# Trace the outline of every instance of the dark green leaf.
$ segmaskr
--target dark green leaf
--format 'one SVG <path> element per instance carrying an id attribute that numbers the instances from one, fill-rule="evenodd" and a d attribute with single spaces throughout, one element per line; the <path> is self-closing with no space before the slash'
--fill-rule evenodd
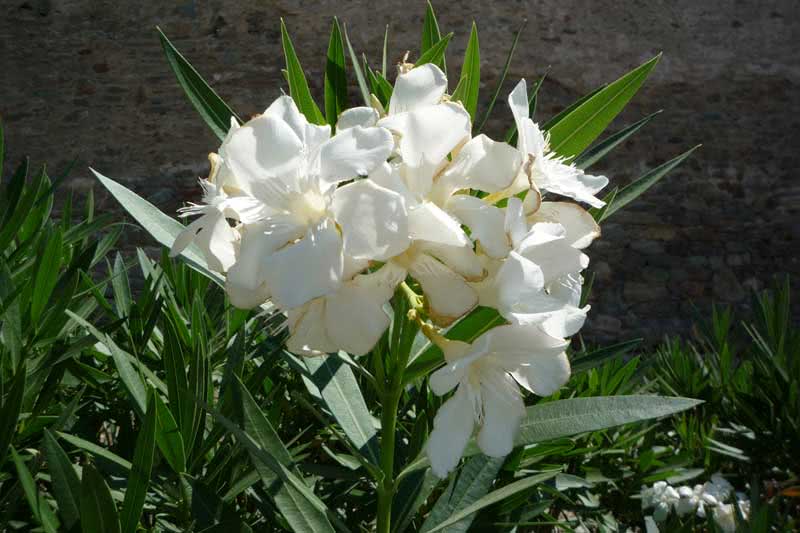
<path id="1" fill-rule="evenodd" d="M 343 40 L 338 21 L 334 16 L 329 42 L 324 82 L 325 112 L 328 124 L 335 126 L 339 114 L 347 108 L 347 93 L 346 62 Z"/>
<path id="2" fill-rule="evenodd" d="M 90 453 L 94 456 L 101 458 L 117 465 L 126 470 L 130 470 L 132 467 L 131 463 L 115 454 L 107 449 L 73 435 L 61 432 L 57 432 L 58 436 L 78 448 Z"/>
<path id="3" fill-rule="evenodd" d="M 426 533 L 445 521 L 450 517 L 476 502 L 488 492 L 503 464 L 505 458 L 492 458 L 481 454 L 471 458 L 464 465 L 451 479 L 446 490 L 442 493 L 422 526 L 421 533 Z M 464 532 L 468 530 L 475 516 L 472 514 L 449 526 L 447 531 L 457 533 Z"/>
<path id="4" fill-rule="evenodd" d="M 155 394 L 156 412 L 157 416 L 156 437 L 157 444 L 162 455 L 176 473 L 181 473 L 186 471 L 186 456 L 183 439 L 174 417 L 167 406 L 161 398 L 159 394 Z"/>
<path id="5" fill-rule="evenodd" d="M 581 153 L 574 161 L 575 166 L 582 169 L 586 169 L 601 159 L 616 147 L 625 141 L 637 132 L 659 114 L 663 111 L 659 110 L 614 134 L 610 136 L 601 142 Z"/>
<path id="6" fill-rule="evenodd" d="M 424 54 L 441 40 L 441 36 L 439 27 L 433 7 L 430 1 L 427 2 L 425 17 L 423 23 L 422 35 L 420 49 L 420 54 Z M 435 62 L 442 70 L 446 75 L 446 62 L 444 56 L 439 61 Z"/>
<path id="7" fill-rule="evenodd" d="M 476 117 L 480 82 L 480 56 L 478 35 L 476 24 L 473 22 L 470 36 L 464 57 L 458 89 L 452 94 L 452 101 L 461 101 L 466 109 L 470 114 L 471 119 L 474 121 Z"/>
<path id="8" fill-rule="evenodd" d="M 309 89 L 305 75 L 295 51 L 284 22 L 281 18 L 281 37 L 283 49 L 286 61 L 286 67 L 290 94 L 301 113 L 303 113 L 308 121 L 314 124 L 322 125 L 326 123 L 324 118 L 312 97 Z"/>
<path id="9" fill-rule="evenodd" d="M 654 67 L 660 58 L 660 54 L 609 85 L 576 108 L 548 129 L 550 136 L 550 147 L 552 151 L 564 157 L 571 157 L 577 155 L 589 146 L 602 132 L 635 94 Z"/>
<path id="10" fill-rule="evenodd" d="M 452 32 L 445 36 L 429 49 L 421 55 L 419 59 L 416 62 L 414 66 L 420 66 L 429 63 L 439 64 L 439 63 L 444 61 L 445 53 L 450 40 L 453 36 Z"/>
<path id="11" fill-rule="evenodd" d="M 519 492 L 535 486 L 555 476 L 557 472 L 553 471 L 534 475 L 513 482 L 482 497 L 473 503 L 464 507 L 452 515 L 447 519 L 428 531 L 430 533 L 448 528 L 447 531 L 450 531 L 449 527 L 459 522 L 465 518 L 488 506 L 501 501 Z"/>
<path id="12" fill-rule="evenodd" d="M 634 200 L 654 185 L 669 172 L 689 157 L 701 145 L 697 145 L 686 152 L 659 166 L 651 170 L 645 174 L 617 192 L 613 201 L 607 208 L 602 217 L 598 222 L 607 218 Z"/>
<path id="13" fill-rule="evenodd" d="M 154 460 L 157 419 L 157 409 L 154 397 L 157 393 L 151 389 L 146 414 L 142 425 L 139 429 L 130 475 L 128 479 L 121 513 L 122 533 L 135 533 L 145 501 Z"/>
<path id="14" fill-rule="evenodd" d="M 370 414 L 351 368 L 337 355 L 328 355 L 319 357 L 308 357 L 303 359 L 312 384 L 320 393 L 326 405 L 354 446 L 374 465 L 379 465 L 379 455 L 377 441 L 377 432 Z"/>
<path id="15" fill-rule="evenodd" d="M 58 505 L 58 509 L 66 529 L 70 530 L 80 520 L 79 500 L 81 487 L 81 483 L 72 463 L 67 455 L 47 428 L 44 428 L 44 448 L 48 466 L 53 485 L 53 492 Z"/>
<path id="16" fill-rule="evenodd" d="M 517 31 L 515 33 L 513 41 L 496 86 L 485 113 L 482 120 L 479 125 L 474 131 L 480 133 L 488 120 L 501 91 L 509 69 L 511 61 L 517 45 L 520 36 L 527 23 L 527 19 L 524 19 Z"/>
<path id="17" fill-rule="evenodd" d="M 600 365 L 609 360 L 620 357 L 628 353 L 641 343 L 643 339 L 634 339 L 628 341 L 600 348 L 582 356 L 574 358 L 570 364 L 573 374 L 585 371 Z"/>
<path id="18" fill-rule="evenodd" d="M 365 106 L 371 107 L 371 103 L 370 92 L 367 81 L 357 56 L 348 37 L 346 26 L 343 29 L 344 38 L 348 49 L 352 65 L 356 75 L 357 81 Z"/>
<path id="19" fill-rule="evenodd" d="M 25 391 L 26 377 L 26 366 L 24 360 L 17 370 L 12 382 L 10 389 L 7 393 L 0 410 L 0 465 L 1 467 L 7 456 L 7 451 L 16 432 L 16 427 L 18 420 Z"/>
<path id="20" fill-rule="evenodd" d="M 157 28 L 163 49 L 168 62 L 180 85 L 193 105 L 220 140 L 224 140 L 231 125 L 231 118 L 241 121 L 234 112 L 206 82 L 187 60 L 173 45 L 161 30 Z"/>
<path id="21" fill-rule="evenodd" d="M 34 517 L 41 525 L 44 530 L 48 533 L 57 533 L 59 525 L 53 510 L 43 494 L 39 492 L 32 475 L 29 469 L 13 447 L 11 449 L 12 456 L 17 472 L 19 481 Z"/>
<path id="22" fill-rule="evenodd" d="M 120 523 L 118 513 L 109 488 L 104 479 L 92 464 L 84 464 L 83 469 L 83 476 L 81 484 L 81 525 L 83 533 L 120 533 Z"/>

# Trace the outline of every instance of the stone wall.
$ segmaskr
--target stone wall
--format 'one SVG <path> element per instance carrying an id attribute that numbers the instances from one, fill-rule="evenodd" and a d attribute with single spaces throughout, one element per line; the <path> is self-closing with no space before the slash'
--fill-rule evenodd
<path id="1" fill-rule="evenodd" d="M 460 65 L 471 21 L 477 20 L 482 48 L 482 106 L 495 85 L 513 33 L 524 17 L 528 19 L 503 95 L 519 77 L 535 78 L 551 67 L 539 97 L 538 121 L 548 118 L 581 95 L 663 51 L 663 59 L 640 94 L 613 125 L 612 130 L 661 108 L 660 117 L 595 169 L 607 174 L 614 185 L 623 185 L 654 166 L 701 142 L 705 145 L 690 160 L 635 204 L 611 218 L 590 252 L 597 275 L 587 336 L 598 341 L 641 335 L 651 339 L 686 332 L 697 308 L 706 315 L 711 299 L 746 307 L 753 289 L 765 286 L 775 274 L 788 273 L 800 284 L 798 251 L 800 183 L 794 173 L 800 164 L 800 63 L 796 41 L 800 33 L 800 4 L 795 0 L 753 1 L 680 1 L 543 0 L 539 1 L 435 2 L 443 30 L 457 32 L 448 52 L 452 71 Z M 279 41 L 279 17 L 284 17 L 319 101 L 330 20 L 334 14 L 347 24 L 354 46 L 377 64 L 385 25 L 390 24 L 391 57 L 395 61 L 418 44 L 424 6 L 423 2 L 375 1 L 341 2 L 227 0 L 164 2 L 114 2 L 106 0 L 2 0 L 0 24 L 0 109 L 6 129 L 8 159 L 15 161 L 25 154 L 57 171 L 77 155 L 81 161 L 65 186 L 81 193 L 94 185 L 86 169 L 90 165 L 119 180 L 167 211 L 197 197 L 196 178 L 206 174 L 206 156 L 218 143 L 181 94 L 164 60 L 154 28 L 159 24 L 180 49 L 242 116 L 259 112 L 280 92 L 283 61 Z M 511 118 L 503 103 L 488 127 L 497 136 Z M 140 232 L 127 232 L 124 240 L 127 247 L 153 244 Z M 113 200 L 101 194 L 101 209 L 117 210 Z"/>

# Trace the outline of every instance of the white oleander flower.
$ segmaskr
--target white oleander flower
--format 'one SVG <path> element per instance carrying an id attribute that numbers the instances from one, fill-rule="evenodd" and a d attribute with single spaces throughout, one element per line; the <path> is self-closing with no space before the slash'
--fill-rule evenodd
<path id="1" fill-rule="evenodd" d="M 587 174 L 549 149 L 549 135 L 542 132 L 529 116 L 529 109 L 526 83 L 523 78 L 510 94 L 508 101 L 516 123 L 518 135 L 517 148 L 525 159 L 525 172 L 519 173 L 515 181 L 504 193 L 509 196 L 528 190 L 526 200 L 535 205 L 540 198 L 540 189 L 569 197 L 596 207 L 603 207 L 604 202 L 596 198 L 595 194 L 604 188 L 609 182 L 605 176 L 595 176 Z"/>
<path id="2" fill-rule="evenodd" d="M 507 240 L 512 248 L 503 259 L 486 258 L 485 264 L 489 274 L 485 280 L 474 285 L 478 291 L 481 305 L 495 308 L 508 321 L 515 324 L 539 324 L 550 335 L 556 337 L 568 337 L 576 333 L 583 325 L 589 306 L 580 307 L 582 280 L 580 272 L 588 266 L 589 258 L 581 250 L 590 244 L 599 233 L 599 228 L 590 215 L 577 205 L 563 202 L 542 202 L 538 210 L 526 218 L 523 212 L 523 203 L 513 196 L 507 203 L 502 236 L 495 236 L 494 241 Z"/>
<path id="3" fill-rule="evenodd" d="M 409 235 L 413 243 L 406 252 L 391 261 L 407 270 L 423 286 L 432 319 L 440 325 L 445 325 L 460 317 L 477 304 L 477 295 L 467 282 L 481 279 L 485 274 L 481 261 L 473 250 L 473 242 L 461 226 L 467 226 L 476 240 L 483 241 L 486 230 L 501 213 L 498 209 L 473 196 L 459 192 L 474 189 L 493 192 L 509 187 L 522 162 L 518 152 L 506 144 L 493 141 L 483 134 L 471 139 L 471 121 L 468 113 L 461 105 L 443 100 L 447 85 L 446 77 L 435 65 L 427 64 L 399 74 L 389 107 L 389 114 L 376 123 L 388 129 L 396 136 L 395 159 L 379 168 L 369 176 L 370 180 L 402 195 L 408 208 Z M 361 116 L 368 116 L 367 111 L 358 111 Z M 346 123 L 357 122 L 347 117 Z M 495 244 L 487 239 L 487 247 Z"/>
<path id="4" fill-rule="evenodd" d="M 364 355 L 372 349 L 391 322 L 383 307 L 391 298 L 397 285 L 405 279 L 405 271 L 388 262 L 373 273 L 357 274 L 364 266 L 361 262 L 347 261 L 354 264 L 349 269 L 352 273 L 345 272 L 343 285 L 334 292 L 312 300 L 302 306 L 288 311 L 289 338 L 286 345 L 291 352 L 301 355 L 319 355 L 343 350 L 353 355 Z"/>
<path id="5" fill-rule="evenodd" d="M 455 388 L 455 392 L 442 406 L 435 416 L 433 430 L 426 445 L 426 451 L 434 473 L 442 478 L 455 468 L 476 426 L 478 427 L 477 444 L 484 454 L 494 457 L 506 456 L 512 450 L 515 436 L 525 412 L 520 386 L 542 397 L 554 393 L 570 378 L 570 367 L 565 351 L 568 343 L 561 339 L 552 338 L 534 326 L 505 325 L 497 327 L 483 334 L 473 344 L 440 339 L 447 364 L 432 374 L 430 378 L 431 391 L 442 396 Z"/>
<path id="6" fill-rule="evenodd" d="M 666 520 L 672 507 L 679 501 L 680 495 L 676 489 L 664 481 L 658 481 L 651 487 L 643 487 L 642 492 L 642 510 L 653 508 L 652 516 L 655 521 L 662 522 Z"/>
<path id="7" fill-rule="evenodd" d="M 384 260 L 403 251 L 409 244 L 404 201 L 401 196 L 370 181 L 361 179 L 337 188 L 341 182 L 367 174 L 384 162 L 391 152 L 393 141 L 390 133 L 383 128 L 354 126 L 330 137 L 330 127 L 309 124 L 289 96 L 281 96 L 264 113 L 234 130 L 224 144 L 224 164 L 233 177 L 236 189 L 258 200 L 262 205 L 263 216 L 257 221 L 241 226 L 238 256 L 227 272 L 226 289 L 233 304 L 240 307 L 254 307 L 269 298 L 281 309 L 292 309 L 337 290 L 342 286 L 345 254 L 357 260 Z"/>
<path id="8" fill-rule="evenodd" d="M 742 493 L 736 493 L 736 497 L 734 502 L 717 506 L 714 510 L 714 518 L 716 523 L 724 533 L 735 533 L 737 524 L 737 512 L 736 507 L 738 507 L 738 511 L 744 521 L 748 520 L 751 508 L 750 500 Z"/>

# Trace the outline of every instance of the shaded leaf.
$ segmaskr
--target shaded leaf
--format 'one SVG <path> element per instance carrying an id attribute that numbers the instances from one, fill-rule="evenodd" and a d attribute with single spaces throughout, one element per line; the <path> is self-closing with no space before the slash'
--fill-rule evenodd
<path id="1" fill-rule="evenodd" d="M 338 19 L 334 16 L 328 48 L 324 82 L 325 113 L 328 124 L 335 127 L 339 114 L 347 108 L 347 82 L 345 66 L 346 63 L 343 38 L 340 29 Z"/>
<path id="2" fill-rule="evenodd" d="M 122 533 L 132 533 L 136 531 L 145 501 L 154 460 L 156 427 L 157 423 L 157 409 L 154 397 L 156 395 L 155 391 L 150 390 L 146 413 L 143 424 L 139 429 L 130 475 L 128 479 L 121 513 Z"/>
<path id="3" fill-rule="evenodd" d="M 48 466 L 53 485 L 53 492 L 58 505 L 58 510 L 66 529 L 70 530 L 80 519 L 80 498 L 81 483 L 72 462 L 48 429 L 44 428 L 44 448 Z"/>
<path id="4" fill-rule="evenodd" d="M 121 533 L 119 517 L 109 488 L 104 479 L 92 464 L 85 464 L 82 470 L 83 476 L 81 484 L 81 525 L 83 533 Z"/>

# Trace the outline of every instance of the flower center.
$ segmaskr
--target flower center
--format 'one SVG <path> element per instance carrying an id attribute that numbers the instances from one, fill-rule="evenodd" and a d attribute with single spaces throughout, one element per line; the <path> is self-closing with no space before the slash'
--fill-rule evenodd
<path id="1" fill-rule="evenodd" d="M 288 202 L 289 211 L 302 222 L 308 224 L 315 222 L 324 216 L 327 211 L 329 202 L 327 198 L 321 194 L 315 191 L 305 191 L 301 193 L 291 193 Z"/>

